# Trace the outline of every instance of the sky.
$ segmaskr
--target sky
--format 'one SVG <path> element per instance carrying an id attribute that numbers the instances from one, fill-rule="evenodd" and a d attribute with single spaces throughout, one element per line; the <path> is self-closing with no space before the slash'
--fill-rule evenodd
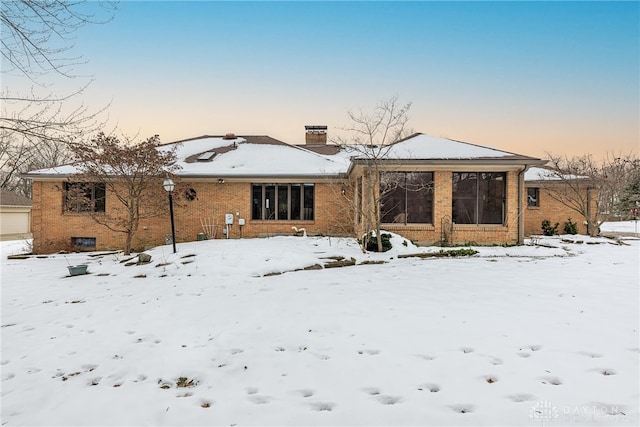
<path id="1" fill-rule="evenodd" d="M 638 154 L 640 142 L 640 2 L 257 2 L 140 2 L 122 1 L 111 22 L 81 28 L 74 50 L 88 61 L 79 71 L 93 76 L 93 84 L 82 94 L 82 102 L 96 110 L 108 104 L 108 126 L 124 134 L 144 137 L 159 134 L 163 143 L 208 134 L 266 134 L 290 143 L 304 143 L 304 125 L 328 125 L 329 138 L 344 134 L 341 130 L 349 125 L 347 111 L 369 111 L 380 101 L 396 96 L 404 103 L 411 102 L 409 129 L 537 157 L 545 157 L 546 153 L 573 155 Z M 53 86 L 63 91 L 78 85 L 78 81 L 59 81 Z"/>

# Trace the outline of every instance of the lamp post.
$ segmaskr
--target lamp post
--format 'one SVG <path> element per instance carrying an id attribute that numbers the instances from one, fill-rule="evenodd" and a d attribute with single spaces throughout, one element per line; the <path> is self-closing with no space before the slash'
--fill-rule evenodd
<path id="1" fill-rule="evenodd" d="M 170 215 L 171 223 L 172 237 L 173 253 L 176 253 L 175 231 L 174 220 L 172 193 L 175 187 L 173 180 L 168 177 L 164 180 L 163 185 L 164 189 L 168 192 L 169 200 Z"/>

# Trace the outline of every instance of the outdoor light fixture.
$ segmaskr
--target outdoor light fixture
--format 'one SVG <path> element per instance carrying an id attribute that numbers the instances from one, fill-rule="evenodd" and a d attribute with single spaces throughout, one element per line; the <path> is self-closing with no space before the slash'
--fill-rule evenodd
<path id="1" fill-rule="evenodd" d="M 222 184 L 226 181 L 222 178 L 219 178 L 218 181 L 219 184 Z"/>
<path id="2" fill-rule="evenodd" d="M 169 200 L 170 215 L 171 223 L 172 237 L 173 253 L 176 253 L 175 231 L 174 220 L 172 193 L 175 187 L 175 182 L 170 178 L 168 177 L 164 180 L 163 185 L 164 189 L 168 192 Z"/>

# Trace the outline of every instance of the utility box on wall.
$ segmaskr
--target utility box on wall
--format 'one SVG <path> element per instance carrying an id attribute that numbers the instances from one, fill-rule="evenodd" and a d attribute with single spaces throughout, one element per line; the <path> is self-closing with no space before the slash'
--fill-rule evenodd
<path id="1" fill-rule="evenodd" d="M 225 225 L 229 225 L 233 224 L 234 220 L 234 214 L 232 213 L 229 213 L 225 214 Z"/>

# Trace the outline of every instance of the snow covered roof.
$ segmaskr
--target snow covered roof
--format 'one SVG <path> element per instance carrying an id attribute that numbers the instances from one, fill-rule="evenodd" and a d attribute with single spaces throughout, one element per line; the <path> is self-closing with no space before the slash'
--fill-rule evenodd
<path id="1" fill-rule="evenodd" d="M 587 180 L 590 178 L 586 176 L 581 176 L 568 174 L 563 176 L 562 178 L 555 172 L 547 168 L 531 167 L 525 173 L 524 177 L 525 181 L 542 181 L 547 180 L 551 181 L 570 180 L 578 179 Z"/>
<path id="2" fill-rule="evenodd" d="M 492 148 L 446 138 L 433 136 L 421 133 L 416 133 L 408 137 L 395 143 L 391 144 L 384 157 L 391 160 L 445 160 L 518 160 L 527 163 L 531 161 L 540 161 L 537 159 Z M 356 155 L 356 160 L 363 157 Z"/>
<path id="3" fill-rule="evenodd" d="M 292 145 L 264 135 L 252 136 L 238 136 L 231 134 L 224 136 L 203 136 L 161 145 L 158 150 L 176 149 L 177 163 L 181 168 L 175 174 L 182 177 L 201 178 L 213 177 L 218 178 L 292 178 L 337 177 L 349 172 L 354 163 L 366 161 L 368 156 L 362 154 L 362 150 L 326 145 L 319 146 Z M 404 160 L 423 163 L 473 163 L 542 165 L 546 161 L 491 148 L 420 133 L 416 133 L 385 148 L 383 158 L 391 161 Z M 38 178 L 69 176 L 79 172 L 78 168 L 72 165 L 66 165 L 53 168 L 29 172 L 25 177 Z"/>
<path id="4" fill-rule="evenodd" d="M 179 169 L 175 174 L 184 177 L 309 177 L 340 175 L 346 171 L 344 164 L 329 158 L 293 145 L 265 136 L 247 136 L 228 139 L 224 137 L 205 136 L 198 138 L 165 145 L 159 149 L 176 146 Z M 206 153 L 214 153 L 214 156 L 201 156 Z"/>

